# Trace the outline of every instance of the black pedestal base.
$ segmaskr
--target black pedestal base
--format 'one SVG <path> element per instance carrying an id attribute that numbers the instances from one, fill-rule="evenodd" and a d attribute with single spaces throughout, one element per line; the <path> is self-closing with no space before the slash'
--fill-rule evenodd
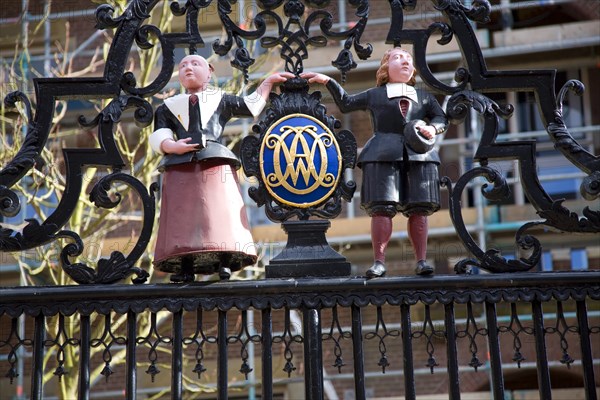
<path id="1" fill-rule="evenodd" d="M 330 222 L 326 220 L 309 220 L 307 221 L 287 221 L 282 223 L 282 227 L 288 235 L 288 240 L 286 246 L 282 252 L 272 259 L 266 267 L 266 278 L 293 278 L 316 277 L 337 277 L 350 276 L 351 266 L 344 257 L 331 248 L 326 240 L 325 233 L 330 226 Z"/>

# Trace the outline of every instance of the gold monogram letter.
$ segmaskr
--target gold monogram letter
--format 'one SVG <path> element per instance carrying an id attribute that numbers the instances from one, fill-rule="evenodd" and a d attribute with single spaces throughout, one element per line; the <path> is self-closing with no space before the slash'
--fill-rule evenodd
<path id="1" fill-rule="evenodd" d="M 331 187 L 335 182 L 335 176 L 327 171 L 328 163 L 326 150 L 334 141 L 330 133 L 317 134 L 317 127 L 312 125 L 292 127 L 287 125 L 280 128 L 280 135 L 271 134 L 267 136 L 265 142 L 267 147 L 273 151 L 274 172 L 265 177 L 271 187 L 282 186 L 291 193 L 300 195 L 310 193 L 319 187 Z M 302 177 L 306 188 L 301 190 L 296 187 L 300 177 Z M 317 171 L 314 161 L 317 155 L 321 160 L 319 171 Z M 314 139 L 311 147 L 306 139 L 305 135 L 308 135 Z M 289 148 L 285 141 L 292 134 L 292 140 Z M 286 165 L 281 165 L 281 155 L 282 151 Z M 310 184 L 311 178 L 315 181 Z"/>

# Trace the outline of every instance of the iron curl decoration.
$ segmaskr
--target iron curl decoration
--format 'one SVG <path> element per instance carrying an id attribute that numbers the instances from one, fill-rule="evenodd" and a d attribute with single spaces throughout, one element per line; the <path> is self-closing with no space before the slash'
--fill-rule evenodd
<path id="1" fill-rule="evenodd" d="M 547 131 L 550 137 L 553 141 L 557 150 L 558 150 L 578 168 L 588 174 L 581 184 L 580 190 L 582 195 L 586 200 L 591 201 L 599 197 L 600 193 L 600 157 L 592 155 L 582 146 L 578 142 L 569 131 L 563 119 L 563 104 L 566 94 L 570 91 L 581 97 L 586 88 L 580 81 L 574 80 L 569 80 L 563 86 L 559 92 L 556 101 L 556 109 L 554 113 L 555 119 L 548 124 Z"/>
<path id="2" fill-rule="evenodd" d="M 509 260 L 499 255 L 499 250 L 493 249 L 485 251 L 480 248 L 469 234 L 462 219 L 461 196 L 468 182 L 479 176 L 485 177 L 489 182 L 494 184 L 493 189 L 485 190 L 489 187 L 485 183 L 481 189 L 482 193 L 487 200 L 496 201 L 506 198 L 510 194 L 510 189 L 502 175 L 487 165 L 489 159 L 510 158 L 516 147 L 521 146 L 524 150 L 529 150 L 535 147 L 535 143 L 524 141 L 505 143 L 496 143 L 496 138 L 498 134 L 498 116 L 507 119 L 511 117 L 514 109 L 511 105 L 501 106 L 486 96 L 472 91 L 461 91 L 453 95 L 448 101 L 447 112 L 450 121 L 455 124 L 462 122 L 470 108 L 484 115 L 484 127 L 479 147 L 476 152 L 475 158 L 479 160 L 482 166 L 468 171 L 458 179 L 455 188 L 451 188 L 450 179 L 444 178 L 441 182 L 448 187 L 450 195 L 450 215 L 459 237 L 469 252 L 475 256 L 476 260 L 468 259 L 458 262 L 455 267 L 456 273 L 469 273 L 470 266 L 476 266 L 490 272 L 519 272 L 531 270 L 539 261 L 541 257 L 541 246 L 538 239 L 530 235 L 525 235 L 525 231 L 544 222 L 531 222 L 522 226 L 516 233 L 516 242 L 520 249 L 532 251 L 529 257 L 516 260 Z M 545 193 L 535 174 L 531 175 L 532 171 L 523 167 L 523 159 L 532 153 L 518 153 L 522 176 L 528 197 L 533 193 Z M 530 162 L 535 172 L 535 159 L 531 158 Z"/>
<path id="3" fill-rule="evenodd" d="M 25 107 L 25 113 L 28 121 L 32 121 L 33 117 L 32 109 L 31 104 L 27 96 L 23 92 L 19 91 L 14 91 L 5 96 L 4 103 L 7 108 L 15 108 L 17 102 L 22 102 Z"/>
<path id="4" fill-rule="evenodd" d="M 581 185 L 580 191 L 582 195 L 586 200 L 590 201 L 594 200 L 600 196 L 600 169 L 599 171 L 595 171 L 590 175 L 585 178 L 584 179 Z"/>
<path id="5" fill-rule="evenodd" d="M 136 191 L 142 202 L 144 209 L 143 227 L 138 239 L 131 252 L 127 257 L 121 252 L 113 251 L 108 259 L 103 258 L 98 261 L 96 270 L 83 263 L 71 263 L 70 258 L 79 256 L 83 253 L 84 245 L 79 235 L 74 232 L 63 230 L 57 234 L 57 238 L 69 238 L 74 242 L 65 246 L 61 252 L 61 261 L 63 270 L 76 282 L 80 284 L 108 284 L 117 282 L 132 274 L 138 275 L 132 281 L 136 284 L 144 283 L 149 276 L 148 272 L 140 268 L 134 266 L 146 248 L 151 236 L 155 212 L 155 198 L 154 194 L 158 189 L 157 184 L 152 185 L 149 193 L 140 181 L 130 175 L 120 172 L 116 172 L 102 178 L 92 189 L 89 196 L 90 200 L 98 207 L 109 209 L 116 207 L 120 202 L 122 197 L 120 193 L 116 193 L 114 201 L 110 198 L 108 192 L 113 182 L 121 181 Z"/>
<path id="6" fill-rule="evenodd" d="M 132 1 L 122 16 L 113 19 L 114 8 L 106 5 L 98 7 L 96 11 L 97 24 L 98 28 L 117 27 L 114 42 L 110 49 L 103 77 L 81 78 L 34 78 L 36 94 L 36 108 L 34 116 L 29 100 L 23 93 L 15 92 L 9 94 L 5 100 L 7 106 L 14 107 L 18 101 L 24 102 L 28 121 L 25 139 L 17 154 L 0 172 L 0 184 L 2 188 L 2 212 L 6 215 L 14 215 L 18 210 L 18 196 L 10 188 L 41 160 L 41 153 L 45 146 L 51 129 L 56 100 L 61 99 L 118 98 L 119 90 L 118 80 L 126 60 L 127 50 L 133 42 L 133 33 L 141 21 L 148 16 L 150 1 Z M 134 117 L 143 125 L 148 125 L 152 117 L 152 110 L 148 103 L 144 104 L 140 99 L 120 99 L 114 102 L 89 124 L 99 126 L 100 149 L 63 149 L 66 167 L 66 188 L 57 208 L 42 222 L 32 219 L 26 219 L 27 225 L 19 232 L 9 228 L 0 228 L 1 251 L 20 251 L 40 246 L 56 239 L 58 230 L 67 223 L 75 207 L 82 185 L 82 168 L 89 165 L 108 166 L 118 170 L 123 164 L 112 135 L 113 123 L 119 120 L 122 110 L 131 106 L 138 106 Z M 85 126 L 88 121 L 80 117 L 80 121 Z"/>
<path id="7" fill-rule="evenodd" d="M 600 157 L 592 155 L 577 141 L 569 131 L 563 119 L 563 101 L 569 90 L 580 96 L 585 90 L 584 84 L 576 80 L 569 80 L 560 90 L 556 100 L 556 108 L 554 112 L 555 119 L 547 125 L 547 131 L 556 148 L 574 165 L 589 175 L 582 180 L 580 191 L 585 200 L 592 201 L 597 199 L 600 194 Z M 600 210 L 591 210 L 587 205 L 583 210 L 583 217 L 563 206 L 563 199 L 552 200 L 550 206 L 537 211 L 540 216 L 546 219 L 543 224 L 555 230 L 565 232 L 594 233 L 600 232 Z"/>
<path id="8" fill-rule="evenodd" d="M 582 180 L 580 191 L 585 200 L 592 201 L 600 197 L 600 157 L 592 155 L 577 141 L 569 131 L 563 119 L 563 104 L 566 94 L 571 91 L 580 96 L 586 88 L 579 80 L 568 80 L 560 90 L 557 96 L 554 114 L 554 120 L 548 124 L 547 131 L 556 148 L 574 165 L 589 175 Z M 563 232 L 596 233 L 600 232 L 600 210 L 591 210 L 587 205 L 583 210 L 583 217 L 563 206 L 563 199 L 553 200 L 550 206 L 537 211 L 541 217 L 546 218 L 544 225 Z"/>
<path id="9" fill-rule="evenodd" d="M 123 111 L 127 109 L 127 108 L 136 107 L 134 114 L 134 120 L 137 125 L 141 127 L 149 126 L 152 121 L 153 115 L 153 110 L 151 104 L 146 100 L 141 97 L 122 95 L 110 102 L 96 117 L 89 121 L 82 114 L 79 118 L 79 124 L 84 127 L 91 128 L 98 126 L 101 123 L 108 123 L 113 124 L 119 122 L 121 119 Z"/>
<path id="10" fill-rule="evenodd" d="M 566 232 L 591 233 L 600 233 L 600 211 L 592 210 L 586 206 L 583 210 L 584 217 L 580 217 L 577 213 L 571 211 L 562 205 L 564 199 L 554 200 L 550 209 L 537 211 L 539 216 L 546 219 L 541 224 L 555 230 Z"/>
<path id="11" fill-rule="evenodd" d="M 529 257 L 516 260 L 504 258 L 498 249 L 482 250 L 467 230 L 462 214 L 461 198 L 468 182 L 478 177 L 484 177 L 488 182 L 494 184 L 490 189 L 486 183 L 482 186 L 481 191 L 484 197 L 491 201 L 497 201 L 506 198 L 510 193 L 509 187 L 503 176 L 493 168 L 486 166 L 481 166 L 469 170 L 459 178 L 453 188 L 450 182 L 450 178 L 444 177 L 441 183 L 447 187 L 449 192 L 450 214 L 453 224 L 461 240 L 469 252 L 474 255 L 476 259 L 464 259 L 455 264 L 455 272 L 459 274 L 470 274 L 470 267 L 474 266 L 492 273 L 521 272 L 529 271 L 539 263 L 542 248 L 538 239 L 530 235 L 524 235 L 525 231 L 538 223 L 527 223 L 516 232 L 516 242 L 521 250 L 532 250 Z"/>
<path id="12" fill-rule="evenodd" d="M 145 50 L 151 50 L 155 45 L 150 40 L 151 36 L 158 40 L 162 56 L 159 73 L 153 81 L 145 87 L 137 88 L 135 76 L 132 72 L 125 72 L 120 80 L 121 89 L 130 94 L 143 97 L 154 95 L 167 85 L 172 75 L 175 64 L 175 47 L 187 47 L 191 54 L 195 54 L 198 47 L 204 47 L 204 42 L 200 33 L 198 22 L 200 10 L 207 8 L 213 0 L 188 0 L 183 6 L 177 2 L 171 2 L 170 9 L 174 16 L 186 16 L 186 30 L 182 32 L 163 33 L 156 25 L 144 25 L 135 30 L 135 40 L 138 46 Z M 138 13 L 138 17 L 141 21 L 147 18 L 146 14 Z"/>
<path id="13" fill-rule="evenodd" d="M 20 204 L 17 195 L 9 189 L 13 185 L 27 173 L 27 171 L 33 167 L 40 156 L 40 150 L 43 145 L 38 131 L 35 127 L 31 103 L 28 97 L 22 91 L 13 91 L 6 96 L 4 100 L 5 107 L 9 108 L 16 108 L 18 102 L 22 103 L 24 107 L 24 111 L 27 122 L 27 132 L 20 149 L 13 159 L 0 170 L 0 183 L 2 203 L 0 205 L 0 214 L 4 216 L 9 217 L 16 215 L 20 209 Z"/>
<path id="14" fill-rule="evenodd" d="M 20 251 L 32 248 L 51 241 L 56 238 L 54 234 L 58 230 L 58 226 L 55 224 L 41 223 L 36 219 L 32 218 L 28 218 L 24 220 L 27 223 L 20 232 L 9 228 L 0 227 L 0 251 Z"/>
<path id="15" fill-rule="evenodd" d="M 144 25 L 137 30 L 135 38 L 136 43 L 141 49 L 148 50 L 152 49 L 155 45 L 150 42 L 150 37 L 156 37 L 160 44 L 163 57 L 163 61 L 161 64 L 161 70 L 153 82 L 142 88 L 137 88 L 137 82 L 134 74 L 129 71 L 124 73 L 120 83 L 121 89 L 127 93 L 138 96 L 148 96 L 156 93 L 167 84 L 174 66 L 174 57 L 167 56 L 174 52 L 174 46 L 162 33 L 159 28 L 153 25 Z"/>
<path id="16" fill-rule="evenodd" d="M 391 9 L 392 22 L 385 42 L 399 47 L 403 44 L 411 44 L 413 48 L 413 57 L 415 66 L 422 80 L 434 91 L 443 94 L 451 94 L 465 89 L 470 80 L 471 70 L 461 67 L 455 72 L 457 86 L 447 85 L 436 78 L 428 65 L 426 58 L 426 51 L 430 38 L 436 33 L 442 35 L 436 42 L 441 45 L 448 45 L 455 36 L 464 54 L 481 54 L 475 34 L 469 21 L 484 23 L 489 19 L 491 8 L 487 0 L 476 1 L 471 4 L 471 8 L 467 8 L 459 0 L 433 0 L 434 8 L 445 14 L 448 22 L 435 22 L 425 29 L 404 29 L 404 11 L 413 11 L 416 5 L 416 1 L 410 0 L 389 0 Z"/>
<path id="17" fill-rule="evenodd" d="M 101 259 L 99 260 L 97 269 L 92 268 L 83 263 L 78 263 L 72 264 L 69 258 L 80 256 L 84 250 L 84 245 L 79 235 L 74 232 L 65 230 L 58 233 L 57 238 L 70 238 L 73 242 L 66 245 L 61 252 L 60 256 L 63 269 L 68 276 L 76 282 L 80 284 L 108 284 L 117 282 L 134 273 L 139 277 L 133 280 L 134 283 L 144 283 L 149 276 L 148 272 L 137 267 L 132 267 L 123 254 L 117 251 L 112 252 L 109 259 Z"/>
<path id="18" fill-rule="evenodd" d="M 561 151 L 566 158 L 583 171 L 589 173 L 600 170 L 600 157 L 593 156 L 587 152 L 570 133 L 567 128 L 563 118 L 563 105 L 566 95 L 570 91 L 579 96 L 581 96 L 585 90 L 583 83 L 577 80 L 569 80 L 563 85 L 558 94 L 556 100 L 556 107 L 554 111 L 554 120 L 549 123 L 547 129 L 550 137 L 553 141 L 557 150 Z"/>
<path id="19" fill-rule="evenodd" d="M 462 123 L 468 114 L 469 109 L 471 108 L 486 117 L 486 124 L 484 129 L 485 143 L 493 143 L 498 133 L 497 126 L 497 116 L 507 119 L 511 117 L 514 111 L 514 107 L 510 104 L 501 106 L 486 96 L 477 92 L 465 90 L 456 93 L 449 99 L 446 112 L 451 123 L 456 124 Z"/>
<path id="20" fill-rule="evenodd" d="M 143 20 L 150 17 L 149 13 L 152 7 L 151 0 L 133 0 L 129 5 L 121 16 L 114 18 L 113 15 L 115 11 L 114 7 L 108 4 L 100 5 L 96 10 L 96 18 L 97 22 L 96 27 L 98 29 L 117 28 L 123 21 L 139 20 Z"/>
<path id="21" fill-rule="evenodd" d="M 7 217 L 13 217 L 17 215 L 20 210 L 20 201 L 16 193 L 4 186 L 0 186 L 0 215 Z M 1 233 L 0 237 L 2 237 Z"/>
<path id="22" fill-rule="evenodd" d="M 41 156 L 41 150 L 45 143 L 45 137 L 41 135 L 33 116 L 31 103 L 26 95 L 18 90 L 10 93 L 5 97 L 4 101 L 6 108 L 15 108 L 18 101 L 24 103 L 27 122 L 27 132 L 21 147 L 13 159 L 7 163 L 0 172 L 0 214 L 5 217 L 15 217 L 21 209 L 19 197 L 10 187 L 22 178 L 34 166 Z M 11 228 L 0 227 L 0 251 L 18 251 L 28 249 L 50 241 L 54 239 L 54 234 L 58 229 L 57 224 L 41 224 L 36 218 L 26 218 L 27 223 L 20 232 Z"/>
<path id="23" fill-rule="evenodd" d="M 15 157 L 0 171 L 0 215 L 7 217 L 15 217 L 19 212 L 21 207 L 19 198 L 17 194 L 9 188 L 25 175 L 27 171 L 33 167 L 40 156 L 40 138 L 37 130 L 32 129 L 33 116 L 31 104 L 27 96 L 22 91 L 15 91 L 10 93 L 5 97 L 4 102 L 5 107 L 10 108 L 16 108 L 17 101 L 23 103 L 25 110 L 25 116 L 28 122 L 28 129 L 22 145 Z M 11 246 L 5 243 L 14 241 L 13 230 L 0 227 L 0 249 L 11 248 Z"/>
<path id="24" fill-rule="evenodd" d="M 237 25 L 230 17 L 232 10 L 231 6 L 237 0 L 218 0 L 217 8 L 220 19 L 228 37 L 223 42 L 218 38 L 213 44 L 213 49 L 215 53 L 221 56 L 225 56 L 232 50 L 234 40 L 237 48 L 231 63 L 232 67 L 242 71 L 246 83 L 249 78 L 248 70 L 254 64 L 255 60 L 245 46 L 243 39 L 250 40 L 255 40 L 263 36 L 266 31 L 266 23 L 263 17 L 263 11 L 254 17 L 254 24 L 257 30 L 251 31 L 247 31 Z M 277 1 L 273 4 L 265 2 L 266 4 L 259 3 L 259 6 L 271 8 L 280 6 Z"/>
<path id="25" fill-rule="evenodd" d="M 498 127 L 498 116 L 507 119 L 511 117 L 514 108 L 510 105 L 502 107 L 476 91 L 461 91 L 454 94 L 450 99 L 447 110 L 450 120 L 455 124 L 463 121 L 468 110 L 467 104 L 476 111 L 484 115 L 484 130 L 475 157 L 485 166 L 489 159 L 515 159 L 519 161 L 521 180 L 526 195 L 544 221 L 532 223 L 532 226 L 543 225 L 557 231 L 566 232 L 595 233 L 600 231 L 600 212 L 585 206 L 582 217 L 562 205 L 563 199 L 553 199 L 542 187 L 537 175 L 535 152 L 536 141 L 525 140 L 497 143 Z M 529 89 L 533 87 L 540 100 L 540 106 L 543 112 L 542 116 L 547 115 L 549 100 L 555 101 L 551 111 L 554 116 L 553 122 L 548 123 L 547 130 L 557 149 L 576 166 L 589 175 L 583 182 L 580 189 L 584 198 L 588 200 L 594 200 L 600 190 L 599 158 L 588 153 L 570 134 L 562 118 L 562 103 L 567 92 L 571 91 L 580 95 L 584 89 L 580 81 L 571 80 L 564 85 L 556 98 L 549 93 L 542 97 L 541 92 L 548 86 L 553 87 L 549 80 L 555 75 L 544 71 L 538 72 L 536 77 L 537 82 L 521 89 Z M 504 87 L 509 89 L 517 83 L 506 80 Z M 502 76 L 494 76 L 494 80 L 502 81 Z M 517 76 L 524 75 L 522 70 Z"/>
<path id="26" fill-rule="evenodd" d="M 479 23 L 484 24 L 490 22 L 491 6 L 488 0 L 474 0 L 471 4 L 471 8 L 464 5 L 458 0 L 433 0 L 436 9 L 447 13 L 458 14 L 463 14 L 473 21 Z"/>
<path id="27" fill-rule="evenodd" d="M 351 48 L 353 47 L 358 57 L 362 60 L 367 60 L 371 55 L 374 47 L 370 44 L 364 46 L 359 42 L 366 26 L 369 14 L 369 4 L 368 0 L 350 0 L 348 3 L 357 8 L 355 14 L 359 19 L 353 27 L 345 31 L 336 32 L 332 30 L 333 24 L 333 18 L 330 13 L 322 10 L 318 10 L 309 15 L 306 20 L 304 28 L 308 38 L 308 43 L 316 46 L 325 46 L 327 43 L 327 38 L 338 39 L 345 39 L 343 48 L 339 53 L 336 59 L 331 64 L 341 72 L 341 82 L 345 82 L 347 72 L 357 67 L 352 55 Z M 313 23 L 320 19 L 321 21 L 319 25 L 324 36 L 310 36 L 310 29 Z M 320 4 L 326 2 L 319 2 L 316 6 Z"/>

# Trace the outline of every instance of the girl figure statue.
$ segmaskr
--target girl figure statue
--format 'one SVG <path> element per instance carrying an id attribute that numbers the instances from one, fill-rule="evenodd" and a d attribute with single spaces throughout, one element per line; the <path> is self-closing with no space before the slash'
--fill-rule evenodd
<path id="1" fill-rule="evenodd" d="M 214 68 L 200 55 L 188 55 L 179 62 L 179 80 L 187 93 L 168 98 L 155 112 L 155 130 L 150 137 L 150 144 L 153 150 L 164 156 L 158 168 L 163 174 L 160 215 L 154 263 L 159 270 L 178 273 L 170 277 L 174 281 L 194 281 L 194 273 L 211 274 L 218 272 L 221 279 L 229 279 L 232 272 L 255 263 L 257 259 L 256 251 L 250 230 L 236 172 L 240 165 L 238 157 L 220 142 L 226 123 L 233 117 L 257 117 L 263 109 L 273 85 L 294 76 L 289 73 L 277 73 L 268 77 L 253 94 L 242 98 L 208 86 Z"/>
<path id="2" fill-rule="evenodd" d="M 416 262 L 415 272 L 419 275 L 431 275 L 435 269 L 426 262 L 428 227 L 427 216 L 440 209 L 440 192 L 438 170 L 440 160 L 436 151 L 432 150 L 436 135 L 445 132 L 448 122 L 444 112 L 433 95 L 414 86 L 416 82 L 412 55 L 401 48 L 392 48 L 385 53 L 376 74 L 378 86 L 351 96 L 334 80 L 323 74 L 307 72 L 300 75 L 311 83 L 320 83 L 326 85 L 339 109 L 344 113 L 356 110 L 366 110 L 370 113 L 373 130 L 373 134 L 360 153 L 357 164 L 363 171 L 361 191 L 361 206 L 371 218 L 371 233 L 374 256 L 374 263 L 366 273 L 367 278 L 380 277 L 386 274 L 385 253 L 393 230 L 392 219 L 398 211 L 408 218 L 408 236 L 412 245 Z"/>

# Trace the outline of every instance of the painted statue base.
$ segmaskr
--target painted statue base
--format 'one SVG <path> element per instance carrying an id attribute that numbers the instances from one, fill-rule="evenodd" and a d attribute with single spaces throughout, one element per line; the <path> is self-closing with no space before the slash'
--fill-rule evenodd
<path id="1" fill-rule="evenodd" d="M 351 266 L 349 262 L 329 245 L 324 234 L 330 226 L 330 222 L 326 220 L 309 220 L 307 221 L 287 221 L 282 223 L 282 227 L 288 235 L 288 240 L 286 246 L 281 253 L 274 257 L 266 267 L 266 278 L 294 278 L 317 277 L 343 277 L 350 276 Z"/>
<path id="2" fill-rule="evenodd" d="M 169 279 L 173 282 L 193 282 L 196 274 L 210 275 L 218 273 L 221 280 L 226 280 L 230 278 L 232 273 L 238 271 L 247 265 L 251 264 L 248 257 L 245 253 L 235 252 L 205 252 L 175 257 L 174 257 L 156 264 L 156 268 L 161 271 L 173 273 Z"/>

